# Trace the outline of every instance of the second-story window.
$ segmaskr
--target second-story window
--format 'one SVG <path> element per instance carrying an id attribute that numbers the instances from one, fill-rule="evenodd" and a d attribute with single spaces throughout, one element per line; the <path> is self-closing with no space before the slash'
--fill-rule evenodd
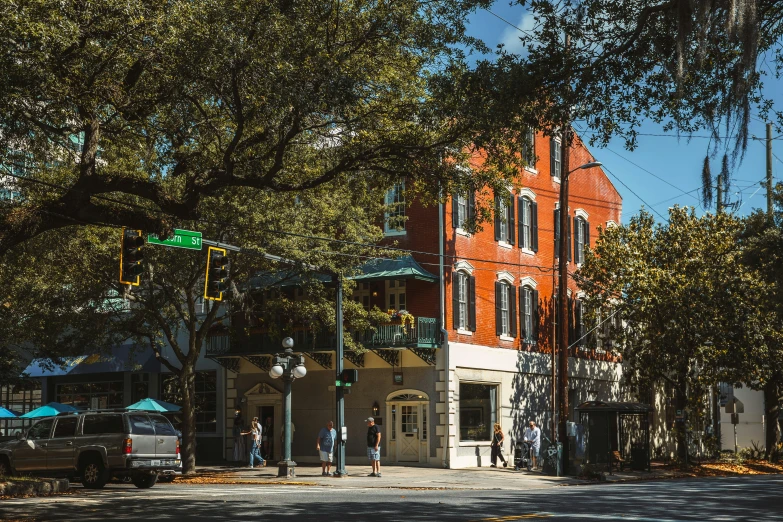
<path id="1" fill-rule="evenodd" d="M 580 263 L 584 262 L 584 247 L 589 245 L 589 222 L 580 216 L 574 216 L 574 260 L 576 263 Z"/>
<path id="2" fill-rule="evenodd" d="M 573 303 L 573 319 L 574 317 L 572 338 L 569 343 L 581 348 L 586 347 L 587 342 L 586 332 L 583 315 L 583 301 L 580 299 L 576 299 Z"/>
<path id="3" fill-rule="evenodd" d="M 405 217 L 404 180 L 393 186 L 387 193 L 385 199 L 385 203 L 386 207 L 384 223 L 384 231 L 386 235 L 397 235 L 405 233 Z"/>
<path id="4" fill-rule="evenodd" d="M 498 281 L 495 285 L 496 327 L 496 335 L 503 337 L 516 337 L 516 291 L 515 287 L 503 281 Z"/>
<path id="5" fill-rule="evenodd" d="M 369 282 L 359 282 L 353 291 L 352 298 L 355 302 L 360 303 L 366 310 L 370 310 L 370 299 L 371 291 Z"/>
<path id="6" fill-rule="evenodd" d="M 550 173 L 552 178 L 561 178 L 561 145 L 560 138 L 551 137 L 550 142 Z"/>
<path id="7" fill-rule="evenodd" d="M 515 239 L 514 198 L 511 198 L 509 205 L 503 197 L 496 196 L 495 201 L 495 240 L 509 245 L 514 245 Z"/>
<path id="8" fill-rule="evenodd" d="M 538 230 L 537 203 L 526 196 L 522 196 L 518 200 L 519 217 L 518 221 L 519 227 L 519 247 L 530 250 L 534 252 L 538 252 Z"/>
<path id="9" fill-rule="evenodd" d="M 476 331 L 476 319 L 475 278 L 462 270 L 454 272 L 453 285 L 453 316 L 454 328 L 458 330 L 472 331 Z"/>
<path id="10" fill-rule="evenodd" d="M 530 286 L 525 285 L 520 288 L 520 316 L 521 320 L 520 327 L 520 335 L 524 342 L 529 343 L 537 343 L 538 317 L 538 292 Z"/>
<path id="11" fill-rule="evenodd" d="M 386 281 L 386 291 L 387 309 L 394 310 L 407 310 L 406 293 L 406 282 L 403 278 L 402 280 L 394 280 Z"/>

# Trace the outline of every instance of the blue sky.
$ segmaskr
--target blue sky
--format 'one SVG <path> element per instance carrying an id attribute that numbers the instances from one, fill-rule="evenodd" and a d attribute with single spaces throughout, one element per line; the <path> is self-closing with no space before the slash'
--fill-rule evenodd
<path id="1" fill-rule="evenodd" d="M 665 134 L 660 125 L 647 121 L 638 132 L 652 136 L 639 136 L 637 149 L 628 152 L 621 140 L 615 140 L 606 148 L 592 147 L 592 153 L 602 162 L 623 198 L 623 222 L 627 223 L 643 206 L 660 221 L 667 215 L 667 209 L 676 204 L 696 207 L 698 213 L 704 212 L 698 200 L 702 167 L 709 140 L 699 137 L 678 139 L 674 133 Z M 503 42 L 510 51 L 519 50 L 518 30 L 502 20 L 498 16 L 524 30 L 533 30 L 533 19 L 520 5 L 509 6 L 508 0 L 499 0 L 493 6 L 490 12 L 481 9 L 470 18 L 469 34 L 481 38 L 491 49 Z M 744 159 L 732 172 L 732 185 L 729 201 L 740 201 L 739 214 L 746 215 L 756 208 L 766 208 L 766 192 L 759 184 L 766 176 L 766 155 L 764 142 L 751 139 Z M 773 141 L 773 173 L 775 181 L 783 181 L 783 136 Z M 783 83 L 767 76 L 765 93 L 775 100 L 774 110 L 783 110 Z M 766 136 L 765 124 L 755 111 L 750 126 L 750 135 L 762 138 Z M 721 153 L 711 163 L 713 175 L 720 171 Z M 584 129 L 584 125 L 577 122 L 576 127 Z M 773 137 L 780 135 L 773 128 Z M 706 131 L 695 136 L 707 136 Z"/>

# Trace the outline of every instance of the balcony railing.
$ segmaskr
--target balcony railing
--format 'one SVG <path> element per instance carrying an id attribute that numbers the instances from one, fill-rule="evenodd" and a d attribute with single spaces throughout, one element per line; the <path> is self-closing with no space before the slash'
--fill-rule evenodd
<path id="1" fill-rule="evenodd" d="M 390 323 L 380 324 L 373 330 L 349 330 L 349 334 L 357 342 L 370 349 L 397 348 L 438 348 L 440 334 L 436 318 L 417 317 L 414 325 L 406 325 Z M 224 331 L 210 335 L 207 341 L 206 353 L 208 357 L 273 354 L 282 351 L 279 335 L 274 337 L 264 332 L 258 332 L 243 336 Z M 291 334 L 295 342 L 295 351 L 333 351 L 336 347 L 336 335 L 332 332 L 322 332 L 315 334 L 308 330 L 297 329 Z"/>

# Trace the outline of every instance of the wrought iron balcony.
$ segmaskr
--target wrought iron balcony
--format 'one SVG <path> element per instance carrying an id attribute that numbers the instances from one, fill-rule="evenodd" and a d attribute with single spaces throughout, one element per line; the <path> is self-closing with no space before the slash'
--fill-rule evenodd
<path id="1" fill-rule="evenodd" d="M 440 332 L 436 318 L 417 317 L 413 325 L 406 325 L 391 323 L 379 324 L 375 330 L 348 330 L 354 340 L 369 349 L 410 348 L 438 348 L 440 344 Z M 207 357 L 266 355 L 281 352 L 280 339 L 262 331 L 252 332 L 248 335 L 232 334 L 228 331 L 221 331 L 210 335 L 207 340 L 206 353 Z M 308 330 L 296 329 L 291 335 L 295 341 L 295 352 L 316 352 L 333 351 L 336 347 L 336 335 L 332 332 L 323 332 L 316 334 Z"/>

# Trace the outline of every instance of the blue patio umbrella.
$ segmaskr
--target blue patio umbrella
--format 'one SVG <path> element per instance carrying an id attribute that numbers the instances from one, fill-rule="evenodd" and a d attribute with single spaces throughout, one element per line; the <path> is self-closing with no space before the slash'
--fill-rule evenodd
<path id="1" fill-rule="evenodd" d="M 166 412 L 173 412 L 180 411 L 181 407 L 177 405 L 160 400 L 148 398 L 145 398 L 127 407 L 126 409 L 131 410 Z"/>
<path id="2" fill-rule="evenodd" d="M 4 419 L 9 418 L 16 418 L 17 416 L 15 413 L 3 407 L 0 407 L 0 418 Z"/>
<path id="3" fill-rule="evenodd" d="M 50 402 L 50 403 L 35 409 L 20 416 L 20 418 L 35 418 L 58 415 L 59 413 L 79 411 L 77 409 L 71 406 L 55 402 Z"/>

